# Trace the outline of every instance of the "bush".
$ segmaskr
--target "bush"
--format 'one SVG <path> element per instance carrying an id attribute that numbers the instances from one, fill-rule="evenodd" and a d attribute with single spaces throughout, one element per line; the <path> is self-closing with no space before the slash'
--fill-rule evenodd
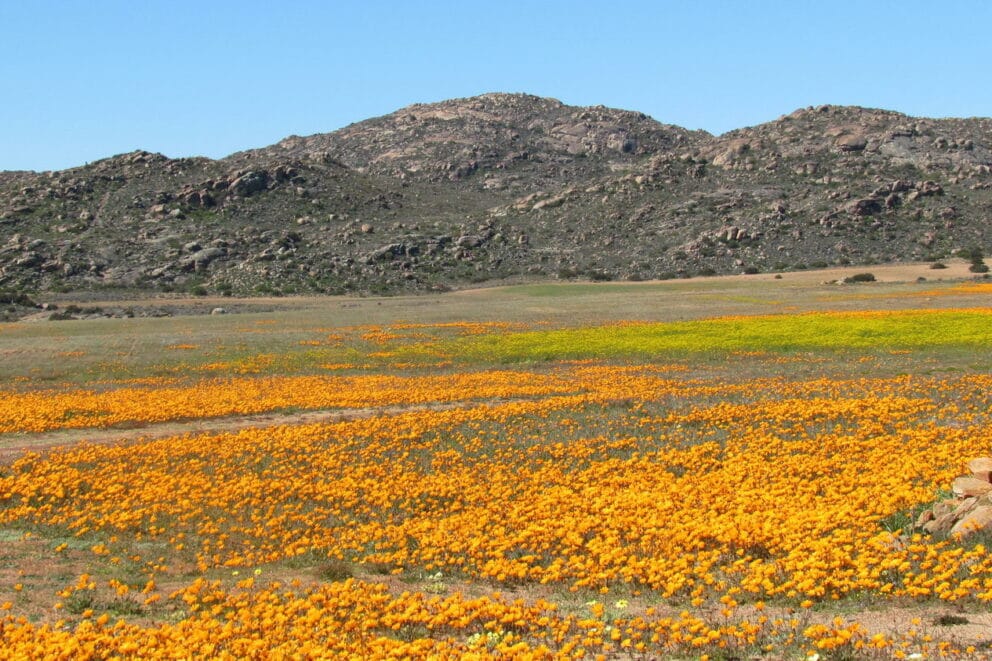
<path id="1" fill-rule="evenodd" d="M 354 570 L 350 563 L 337 559 L 332 559 L 319 567 L 317 572 L 321 579 L 325 581 L 332 582 L 342 581 L 354 576 Z"/>
<path id="2" fill-rule="evenodd" d="M 988 266 L 985 264 L 983 250 L 979 247 L 976 246 L 969 249 L 961 251 L 961 256 L 970 260 L 971 264 L 969 267 L 969 271 L 975 273 L 987 273 L 989 270 Z"/>
<path id="3" fill-rule="evenodd" d="M 936 261 L 931 264 L 929 268 L 934 270 L 945 269 L 947 268 L 946 264 L 942 263 L 943 262 Z"/>
<path id="4" fill-rule="evenodd" d="M 850 284 L 856 283 L 873 282 L 876 280 L 875 276 L 871 273 L 859 273 L 854 275 L 844 278 L 844 282 Z"/>
<path id="5" fill-rule="evenodd" d="M 588 270 L 588 276 L 592 281 L 597 282 L 611 281 L 613 277 L 609 272 L 602 270 Z"/>
<path id="6" fill-rule="evenodd" d="M 7 304 L 18 305 L 28 307 L 36 307 L 37 305 L 27 294 L 17 291 L 0 291 L 0 304 Z"/>

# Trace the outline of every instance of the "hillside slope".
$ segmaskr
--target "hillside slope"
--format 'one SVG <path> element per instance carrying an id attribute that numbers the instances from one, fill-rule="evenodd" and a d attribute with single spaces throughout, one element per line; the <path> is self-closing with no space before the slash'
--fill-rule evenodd
<path id="1" fill-rule="evenodd" d="M 919 119 L 888 111 L 834 106 L 801 109 L 772 122 L 718 136 L 662 124 L 641 113 L 599 107 L 579 108 L 527 94 L 489 94 L 477 97 L 416 105 L 327 134 L 287 138 L 274 145 L 221 159 L 169 158 L 139 150 L 61 172 L 0 172 L 0 289 L 33 291 L 107 288 L 252 294 L 273 292 L 388 293 L 433 290 L 516 277 L 664 278 L 709 273 L 795 269 L 842 263 L 865 264 L 946 256 L 959 249 L 992 246 L 992 119 Z"/>

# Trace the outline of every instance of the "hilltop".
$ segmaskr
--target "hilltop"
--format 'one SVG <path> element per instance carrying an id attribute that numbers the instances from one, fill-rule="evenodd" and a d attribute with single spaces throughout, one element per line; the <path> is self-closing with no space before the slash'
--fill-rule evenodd
<path id="1" fill-rule="evenodd" d="M 478 97 L 415 105 L 326 134 L 288 137 L 276 144 L 219 159 L 173 158 L 138 150 L 60 172 L 0 172 L 0 289 L 39 292 L 98 289 L 255 295 L 277 293 L 396 293 L 437 290 L 505 280 L 573 277 L 634 280 L 944 258 L 959 250 L 992 245 L 988 217 L 992 196 L 992 119 L 924 119 L 884 110 L 835 106 L 805 107 L 768 123 L 716 136 L 661 123 L 642 113 L 601 107 L 576 107 L 524 94 L 487 94 Z"/>

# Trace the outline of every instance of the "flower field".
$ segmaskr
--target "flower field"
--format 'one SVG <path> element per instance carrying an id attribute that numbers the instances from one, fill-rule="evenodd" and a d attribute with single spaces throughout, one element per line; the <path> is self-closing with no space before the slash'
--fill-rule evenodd
<path id="1" fill-rule="evenodd" d="M 35 388 L 11 382 L 0 397 L 0 439 L 32 439 L 32 434 L 94 430 L 279 411 L 273 424 L 237 430 L 147 437 L 120 443 L 77 443 L 43 453 L 28 452 L 0 470 L 0 658 L 635 658 L 979 658 L 990 652 L 980 635 L 963 635 L 939 616 L 980 623 L 992 602 L 992 537 L 936 538 L 914 528 L 915 515 L 947 489 L 969 459 L 992 452 L 992 310 L 973 308 L 937 311 L 820 313 L 562 328 L 497 324 L 470 326 L 398 324 L 329 330 L 268 352 L 264 371 L 222 375 L 201 365 L 162 379 L 149 374 Z M 349 420 L 303 424 L 292 417 L 297 410 L 361 410 Z M 311 366 L 301 355 L 333 334 L 332 346 Z M 185 362 L 197 343 L 169 350 Z"/>

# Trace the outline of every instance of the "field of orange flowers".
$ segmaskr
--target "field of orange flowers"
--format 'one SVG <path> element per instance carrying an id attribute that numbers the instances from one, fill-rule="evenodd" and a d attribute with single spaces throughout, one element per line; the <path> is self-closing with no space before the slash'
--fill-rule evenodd
<path id="1" fill-rule="evenodd" d="M 992 453 L 992 377 L 985 371 L 992 335 L 981 331 L 989 312 L 929 316 L 928 333 L 939 340 L 942 318 L 968 339 L 963 361 L 960 346 L 888 346 L 883 324 L 906 324 L 899 316 L 868 317 L 878 342 L 799 351 L 759 345 L 721 350 L 719 335 L 697 353 L 659 348 L 656 356 L 577 356 L 566 342 L 567 356 L 487 363 L 459 340 L 438 340 L 448 329 L 389 327 L 361 330 L 366 355 L 328 374 L 243 374 L 219 378 L 208 370 L 186 378 L 137 379 L 41 389 L 11 388 L 0 399 L 0 432 L 13 439 L 53 430 L 102 428 L 272 411 L 363 409 L 354 419 L 312 425 L 292 422 L 227 432 L 193 433 L 112 444 L 79 443 L 42 454 L 29 452 L 0 469 L 0 658 L 683 658 L 980 657 L 987 648 L 934 621 L 935 612 L 975 621 L 992 601 L 992 556 L 982 535 L 965 540 L 929 538 L 913 528 L 914 513 L 937 498 L 970 458 Z M 462 333 L 474 347 L 524 346 L 542 331 L 493 326 Z M 621 326 L 586 335 L 624 336 L 625 346 L 662 329 Z M 725 333 L 757 332 L 769 319 L 734 318 Z M 883 626 L 865 614 L 889 610 L 920 614 Z"/>

